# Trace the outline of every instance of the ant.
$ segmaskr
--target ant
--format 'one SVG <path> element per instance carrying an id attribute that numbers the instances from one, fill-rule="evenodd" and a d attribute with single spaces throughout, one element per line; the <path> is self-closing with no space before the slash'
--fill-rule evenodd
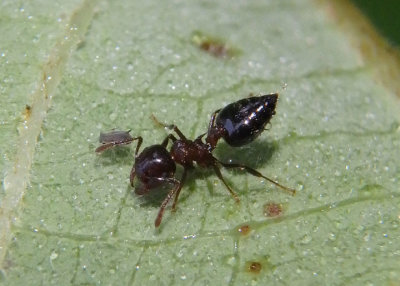
<path id="1" fill-rule="evenodd" d="M 231 168 L 236 168 L 247 172 L 254 176 L 263 178 L 293 195 L 295 194 L 295 190 L 284 186 L 260 173 L 256 170 L 243 164 L 227 163 L 222 162 L 213 156 L 212 152 L 215 148 L 218 141 L 222 138 L 230 145 L 234 147 L 242 146 L 251 142 L 264 131 L 266 125 L 275 113 L 278 94 L 274 93 L 255 97 L 246 98 L 230 104 L 223 108 L 216 111 L 212 114 L 207 133 L 203 133 L 194 140 L 187 139 L 176 125 L 169 125 L 161 123 L 153 115 L 152 118 L 157 124 L 174 131 L 178 138 L 170 133 L 161 143 L 147 147 L 138 155 L 140 147 L 143 141 L 142 137 L 131 137 L 128 131 L 114 131 L 100 135 L 100 145 L 95 151 L 99 153 L 114 146 L 130 144 L 135 140 L 139 140 L 135 152 L 135 162 L 130 173 L 130 182 L 132 187 L 136 176 L 142 184 L 134 190 L 137 195 L 144 195 L 154 188 L 167 183 L 173 186 L 161 204 L 155 223 L 155 227 L 159 227 L 166 207 L 173 197 L 172 211 L 175 211 L 179 195 L 186 179 L 188 171 L 194 168 L 194 163 L 203 168 L 212 168 L 237 203 L 241 200 L 227 183 L 221 173 L 220 167 Z M 175 178 L 176 164 L 183 166 L 183 172 L 180 180 Z M 172 143 L 170 151 L 166 150 L 170 140 Z M 204 143 L 203 137 L 207 135 Z"/>

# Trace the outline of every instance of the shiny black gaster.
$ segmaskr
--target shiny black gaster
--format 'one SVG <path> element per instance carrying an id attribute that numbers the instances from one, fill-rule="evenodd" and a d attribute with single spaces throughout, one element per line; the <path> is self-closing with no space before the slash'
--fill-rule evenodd
<path id="1" fill-rule="evenodd" d="M 226 106 L 223 109 L 215 111 L 211 119 L 206 140 L 213 149 L 216 145 L 219 139 L 222 138 L 231 146 L 238 147 L 245 145 L 251 142 L 261 134 L 264 130 L 266 125 L 271 119 L 275 112 L 278 97 L 277 93 L 254 97 L 250 97 L 237 101 Z"/>

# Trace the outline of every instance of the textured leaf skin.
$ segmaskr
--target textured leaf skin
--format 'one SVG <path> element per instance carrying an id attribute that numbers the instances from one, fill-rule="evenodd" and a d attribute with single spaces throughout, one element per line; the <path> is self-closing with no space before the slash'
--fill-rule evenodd
<path id="1" fill-rule="evenodd" d="M 400 155 L 399 104 L 386 89 L 373 81 L 370 70 L 341 32 L 312 1 L 252 1 L 248 2 L 216 1 L 191 2 L 129 1 L 42 1 L 21 5 L 13 1 L 3 1 L 0 11 L 0 32 L 3 36 L 0 47 L 2 113 L 0 146 L 3 156 L 0 166 L 6 179 L 18 160 L 18 139 L 26 105 L 32 102 L 31 95 L 40 87 L 49 54 L 58 54 L 57 43 L 64 41 L 73 15 L 81 14 L 90 24 L 79 43 L 61 59 L 66 63 L 57 77 L 59 83 L 52 94 L 51 108 L 43 110 L 46 114 L 34 153 L 27 186 L 22 192 L 12 216 L 9 240 L 0 240 L 1 247 L 7 251 L 2 262 L 1 283 L 5 285 L 260 285 L 388 285 L 400 282 L 399 223 L 399 162 Z M 239 149 L 221 143 L 214 154 L 221 160 L 246 163 L 283 184 L 298 189 L 295 197 L 290 196 L 266 182 L 239 172 L 223 171 L 224 175 L 241 198 L 241 205 L 237 205 L 211 171 L 198 170 L 192 173 L 182 192 L 176 213 L 166 212 L 160 229 L 155 231 L 154 222 L 163 194 L 146 197 L 137 197 L 129 185 L 129 172 L 133 163 L 134 147 L 117 149 L 100 155 L 95 154 L 99 133 L 114 128 L 131 131 L 132 136 L 144 136 L 144 146 L 160 143 L 167 134 L 150 119 L 151 113 L 164 122 L 177 124 L 186 135 L 192 138 L 206 131 L 211 112 L 229 103 L 251 94 L 280 92 L 280 99 L 270 128 L 254 142 Z M 226 43 L 236 52 L 230 58 L 218 58 L 197 47 L 192 38 L 197 31 Z M 264 216 L 264 205 L 271 202 L 283 205 L 282 215 L 273 218 Z M 5 178 L 0 199 L 5 210 L 11 193 Z M 263 266 L 258 274 L 249 272 L 249 263 L 256 261 Z M 86 2 L 94 2 L 94 15 L 88 12 Z M 246 236 L 237 230 L 244 225 L 250 226 Z"/>

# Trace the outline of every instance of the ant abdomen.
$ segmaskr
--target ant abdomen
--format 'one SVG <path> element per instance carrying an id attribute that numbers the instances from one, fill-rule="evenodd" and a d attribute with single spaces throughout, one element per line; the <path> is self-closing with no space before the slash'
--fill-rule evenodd
<path id="1" fill-rule="evenodd" d="M 212 148 L 215 148 L 218 140 L 222 137 L 230 146 L 237 147 L 245 145 L 251 142 L 261 134 L 264 130 L 266 125 L 271 119 L 275 112 L 278 97 L 277 93 L 253 97 L 249 97 L 227 105 L 223 109 L 216 111 L 212 117 L 207 135 L 206 142 L 210 144 Z"/>

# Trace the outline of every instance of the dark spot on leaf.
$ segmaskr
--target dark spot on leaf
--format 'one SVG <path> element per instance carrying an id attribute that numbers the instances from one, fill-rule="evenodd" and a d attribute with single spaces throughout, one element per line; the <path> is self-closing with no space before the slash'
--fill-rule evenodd
<path id="1" fill-rule="evenodd" d="M 79 49 L 83 49 L 86 45 L 86 41 L 82 40 L 77 44 L 77 45 L 76 49 L 79 50 Z"/>
<path id="2" fill-rule="evenodd" d="M 248 262 L 247 265 L 247 270 L 252 273 L 257 274 L 259 274 L 262 269 L 262 264 L 260 262 L 256 262 L 252 261 L 254 262 Z"/>
<path id="3" fill-rule="evenodd" d="M 27 104 L 25 107 L 24 114 L 25 120 L 29 119 L 31 115 L 32 111 L 32 107 L 31 106 Z"/>
<path id="4" fill-rule="evenodd" d="M 281 214 L 283 211 L 283 209 L 282 204 L 278 204 L 273 202 L 269 202 L 264 205 L 264 211 L 263 209 L 264 216 L 269 217 L 275 217 L 281 215 Z"/>
<path id="5" fill-rule="evenodd" d="M 224 44 L 216 42 L 209 41 L 205 41 L 200 44 L 200 48 L 205 51 L 216 57 L 226 57 L 228 54 L 228 49 Z"/>
<path id="6" fill-rule="evenodd" d="M 192 42 L 201 50 L 217 58 L 231 58 L 235 55 L 236 51 L 229 46 L 226 42 L 220 39 L 203 34 L 200 32 L 194 32 L 192 38 Z"/>
<path id="7" fill-rule="evenodd" d="M 243 225 L 239 227 L 238 230 L 239 233 L 244 236 L 248 234 L 251 230 L 250 226 L 248 225 Z"/>

